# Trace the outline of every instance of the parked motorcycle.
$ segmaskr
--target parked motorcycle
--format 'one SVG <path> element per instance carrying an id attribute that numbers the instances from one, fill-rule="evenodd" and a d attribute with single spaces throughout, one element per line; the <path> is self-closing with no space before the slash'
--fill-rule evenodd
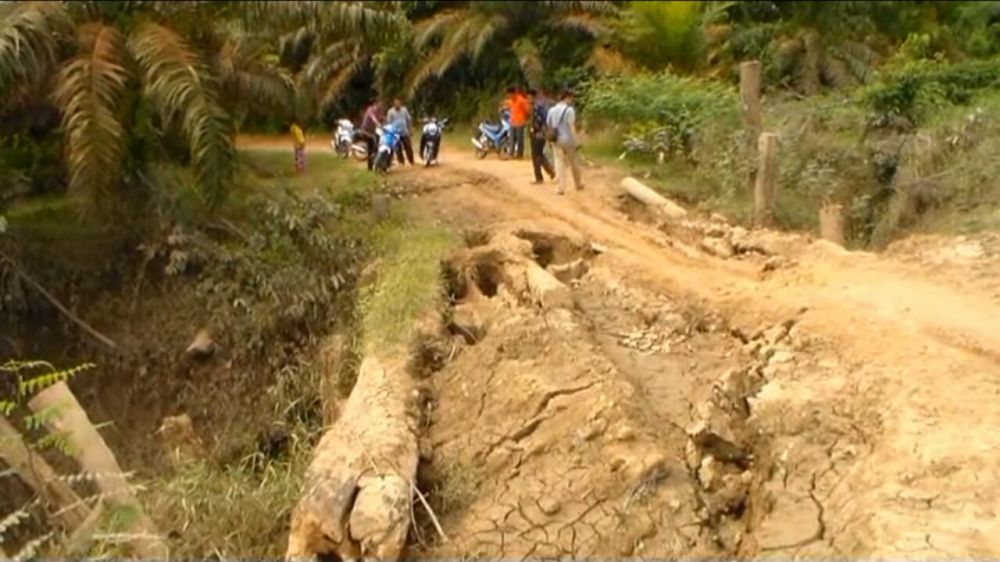
<path id="1" fill-rule="evenodd" d="M 500 112 L 501 119 L 499 124 L 488 123 L 484 121 L 479 124 L 478 128 L 479 136 L 472 138 L 472 142 L 476 149 L 477 158 L 482 159 L 495 150 L 503 160 L 513 156 L 514 146 L 510 122 L 510 112 L 505 109 Z"/>
<path id="2" fill-rule="evenodd" d="M 383 173 L 388 171 L 392 163 L 397 147 L 400 142 L 400 132 L 396 126 L 391 123 L 377 129 L 376 132 L 379 138 L 379 142 L 376 155 L 373 164 L 374 171 Z"/>
<path id="3" fill-rule="evenodd" d="M 439 120 L 433 117 L 423 119 L 424 125 L 422 129 L 420 144 L 420 155 L 426 167 L 437 163 L 437 160 L 443 131 L 447 124 L 448 120 L 447 118 Z"/>
<path id="4" fill-rule="evenodd" d="M 337 128 L 333 140 L 331 140 L 331 147 L 337 155 L 343 158 L 347 158 L 352 155 L 356 160 L 363 161 L 367 161 L 367 151 L 365 143 L 358 140 L 356 131 L 352 122 L 347 119 L 339 119 L 337 123 Z"/>

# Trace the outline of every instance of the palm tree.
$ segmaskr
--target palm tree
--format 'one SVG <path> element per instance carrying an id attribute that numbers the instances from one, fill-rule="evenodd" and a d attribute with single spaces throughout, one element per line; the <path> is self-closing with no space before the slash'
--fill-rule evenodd
<path id="1" fill-rule="evenodd" d="M 219 21 L 234 11 L 232 3 L 192 2 L 90 2 L 5 2 L 0 5 L 0 100 L 25 84 L 45 85 L 60 111 L 70 192 L 84 202 L 84 211 L 105 210 L 116 206 L 116 193 L 133 178 L 129 154 L 140 131 L 156 128 L 160 136 L 177 133 L 183 140 L 202 195 L 210 207 L 216 208 L 225 196 L 234 171 L 235 159 L 227 101 L 241 97 L 267 104 L 280 98 L 283 79 L 260 62 L 259 53 L 237 36 L 219 40 L 226 32 L 218 28 Z M 214 39 L 217 54 L 207 58 L 199 47 Z"/>
<path id="2" fill-rule="evenodd" d="M 318 115 L 341 95 L 345 88 L 357 74 L 374 66 L 377 74 L 381 63 L 392 58 L 377 56 L 397 48 L 408 32 L 408 21 L 396 2 L 302 2 L 261 1 L 247 3 L 247 21 L 255 27 L 265 29 L 280 46 L 280 63 L 294 78 L 296 94 L 295 112 L 300 119 Z"/>
<path id="3" fill-rule="evenodd" d="M 444 9 L 417 22 L 414 29 L 414 47 L 425 56 L 407 80 L 407 91 L 412 94 L 429 79 L 438 78 L 463 61 L 477 62 L 484 53 L 489 52 L 494 56 L 505 56 L 517 61 L 522 77 L 533 87 L 540 87 L 545 69 L 546 37 L 556 31 L 577 30 L 593 40 L 610 32 L 607 19 L 615 15 L 618 9 L 613 2 L 549 1 L 478 1 L 444 3 Z M 596 63 L 613 58 L 601 51 L 603 44 L 592 40 L 591 61 Z"/>

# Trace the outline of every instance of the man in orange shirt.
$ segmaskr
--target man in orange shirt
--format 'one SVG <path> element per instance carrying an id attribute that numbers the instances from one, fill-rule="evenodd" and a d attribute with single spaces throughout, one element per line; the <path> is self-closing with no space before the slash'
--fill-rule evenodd
<path id="1" fill-rule="evenodd" d="M 531 103 L 527 96 L 518 87 L 512 87 L 507 89 L 508 97 L 505 104 L 508 108 L 510 112 L 510 121 L 512 132 L 512 138 L 514 145 L 515 154 L 518 159 L 523 158 L 524 153 L 525 133 L 525 128 L 531 116 Z"/>

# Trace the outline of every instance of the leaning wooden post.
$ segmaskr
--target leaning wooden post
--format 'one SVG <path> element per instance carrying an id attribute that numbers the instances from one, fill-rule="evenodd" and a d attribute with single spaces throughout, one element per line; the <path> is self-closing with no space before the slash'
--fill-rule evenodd
<path id="1" fill-rule="evenodd" d="M 778 157 L 777 135 L 773 133 L 761 133 L 758 142 L 758 171 L 755 183 L 754 194 L 754 220 L 756 226 L 772 226 L 774 219 L 774 205 L 776 200 Z"/>
<path id="2" fill-rule="evenodd" d="M 744 128 L 744 150 L 748 162 L 753 162 L 756 157 L 756 142 L 763 128 L 760 97 L 761 91 L 761 64 L 757 61 L 748 61 L 740 64 L 740 90 L 741 104 Z M 755 185 L 757 170 L 750 166 L 746 180 L 747 190 L 752 192 Z"/>
<path id="3" fill-rule="evenodd" d="M 30 449 L 18 430 L 5 417 L 0 417 L 0 458 L 26 483 L 43 499 L 62 528 L 69 532 L 77 528 L 85 522 L 91 511 L 67 482 L 61 479 L 54 469 L 39 455 Z"/>
<path id="4" fill-rule="evenodd" d="M 168 558 L 169 552 L 166 544 L 156 531 L 151 520 L 145 513 L 123 473 L 115 457 L 65 382 L 59 382 L 39 392 L 28 403 L 31 410 L 37 414 L 45 412 L 43 416 L 46 427 L 50 432 L 59 434 L 65 437 L 82 471 L 95 476 L 95 483 L 102 493 L 102 499 L 108 506 L 120 509 L 126 531 L 132 536 L 127 540 L 131 550 L 137 557 L 161 560 Z"/>
<path id="5" fill-rule="evenodd" d="M 844 224 L 843 209 L 842 205 L 834 203 L 825 203 L 820 209 L 819 213 L 820 233 L 821 238 L 835 243 L 841 246 L 845 246 Z"/>

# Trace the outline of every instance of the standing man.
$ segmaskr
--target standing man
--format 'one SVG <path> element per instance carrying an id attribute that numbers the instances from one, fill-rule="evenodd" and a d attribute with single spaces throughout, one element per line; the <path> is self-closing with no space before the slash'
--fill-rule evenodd
<path id="1" fill-rule="evenodd" d="M 546 172 L 551 179 L 555 179 L 555 172 L 544 152 L 545 148 L 545 141 L 544 132 L 549 106 L 548 100 L 541 98 L 534 89 L 529 89 L 528 96 L 532 109 L 530 126 L 531 157 L 535 180 L 531 183 L 538 184 L 543 183 L 542 169 Z"/>
<path id="2" fill-rule="evenodd" d="M 394 99 L 393 106 L 387 113 L 387 121 L 396 127 L 400 135 L 400 142 L 396 149 L 396 155 L 400 164 L 404 163 L 403 153 L 404 149 L 410 166 L 414 165 L 414 160 L 412 148 L 411 132 L 412 118 L 406 107 L 402 105 L 402 100 L 398 97 Z"/>
<path id="3" fill-rule="evenodd" d="M 294 167 L 296 175 L 304 175 L 306 163 L 305 156 L 305 151 L 306 145 L 304 133 L 302 129 L 297 122 L 293 121 L 289 129 L 292 136 L 294 157 Z"/>
<path id="4" fill-rule="evenodd" d="M 520 88 L 514 88 L 510 100 L 510 121 L 514 145 L 515 157 L 519 159 L 523 158 L 524 154 L 525 134 L 525 128 L 531 116 L 531 103 L 526 95 L 522 92 Z"/>
<path id="5" fill-rule="evenodd" d="M 555 134 L 553 139 L 558 181 L 558 192 L 561 196 L 565 193 L 568 171 L 572 173 L 575 187 L 578 191 L 584 188 L 580 176 L 579 164 L 577 151 L 578 137 L 575 127 L 574 93 L 567 89 L 560 96 L 560 102 L 551 109 L 547 116 L 547 128 Z"/>
<path id="6" fill-rule="evenodd" d="M 374 160 L 377 150 L 377 136 L 376 129 L 382 126 L 383 117 L 382 108 L 382 103 L 375 99 L 369 106 L 365 112 L 362 121 L 360 129 L 366 143 L 367 159 L 367 166 L 369 171 L 373 169 Z"/>

